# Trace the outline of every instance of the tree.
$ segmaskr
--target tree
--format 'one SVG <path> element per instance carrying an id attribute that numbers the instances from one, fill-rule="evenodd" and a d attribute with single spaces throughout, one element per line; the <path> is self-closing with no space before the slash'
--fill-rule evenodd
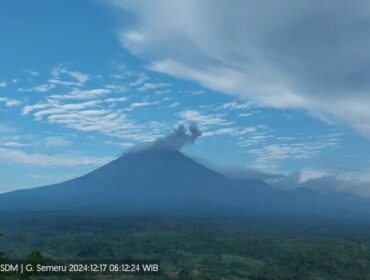
<path id="1" fill-rule="evenodd" d="M 45 259 L 39 251 L 34 251 L 30 253 L 27 258 L 27 261 L 31 263 L 36 264 L 42 263 L 46 260 Z"/>
<path id="2" fill-rule="evenodd" d="M 5 253 L 1 251 L 0 252 L 0 263 L 4 262 L 7 258 L 6 257 Z M 4 235 L 0 233 L 0 240 L 3 236 Z"/>
<path id="3" fill-rule="evenodd" d="M 181 269 L 178 274 L 178 279 L 183 280 L 187 280 L 192 279 L 192 274 L 190 269 L 186 267 L 182 269 Z"/>

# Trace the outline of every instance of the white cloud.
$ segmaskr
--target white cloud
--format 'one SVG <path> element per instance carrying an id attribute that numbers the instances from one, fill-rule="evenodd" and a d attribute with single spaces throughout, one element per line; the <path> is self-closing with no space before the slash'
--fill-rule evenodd
<path id="1" fill-rule="evenodd" d="M 127 88 L 125 86 L 121 85 L 112 84 L 108 84 L 104 86 L 106 88 L 115 92 L 123 92 L 127 91 Z"/>
<path id="2" fill-rule="evenodd" d="M 22 102 L 18 100 L 14 99 L 6 98 L 0 98 L 0 104 L 1 102 L 5 104 L 5 106 L 10 107 L 15 107 L 21 105 Z"/>
<path id="3" fill-rule="evenodd" d="M 7 86 L 7 83 L 4 81 L 0 81 L 0 88 L 3 88 Z"/>
<path id="4" fill-rule="evenodd" d="M 123 147 L 125 149 L 131 148 L 135 146 L 135 144 L 128 142 L 118 142 L 108 141 L 103 142 L 110 145 L 117 145 Z"/>
<path id="5" fill-rule="evenodd" d="M 120 35 L 124 46 L 135 54 L 150 60 L 151 69 L 178 77 L 195 81 L 212 90 L 234 95 L 247 100 L 251 100 L 260 105 L 284 109 L 289 108 L 302 109 L 326 121 L 344 122 L 370 138 L 370 98 L 368 93 L 370 89 L 370 42 L 368 31 L 370 27 L 370 4 L 364 1 L 355 5 L 347 1 L 326 1 L 325 3 L 306 0 L 300 1 L 264 1 L 240 0 L 219 2 L 216 6 L 213 0 L 154 0 L 146 1 L 112 0 L 116 7 L 134 15 L 136 20 L 131 26 L 125 26 Z"/>
<path id="6" fill-rule="evenodd" d="M 183 120 L 191 122 L 195 122 L 204 129 L 205 127 L 215 125 L 219 126 L 232 124 L 233 123 L 225 119 L 223 115 L 219 114 L 205 114 L 200 112 L 196 110 L 186 110 L 179 112 L 179 114 L 178 114 Z"/>
<path id="7" fill-rule="evenodd" d="M 258 131 L 250 135 L 247 136 L 249 137 L 239 137 L 239 145 L 240 147 L 250 149 L 250 147 L 258 145 L 264 145 L 266 141 L 267 140 L 273 137 L 266 132 L 264 131 Z"/>
<path id="8" fill-rule="evenodd" d="M 28 88 L 18 88 L 18 92 L 48 92 L 52 89 L 56 88 L 58 85 L 70 87 L 79 87 L 83 86 L 90 80 L 90 76 L 86 74 L 76 71 L 70 71 L 65 67 L 60 65 L 53 68 L 51 72 L 52 78 L 47 81 L 46 83 Z M 23 70 L 35 77 L 39 76 L 38 72 L 31 70 Z M 68 78 L 71 80 L 66 80 L 62 78 Z"/>
<path id="9" fill-rule="evenodd" d="M 303 169 L 299 174 L 299 182 L 302 183 L 306 182 L 310 180 L 317 179 L 325 176 L 329 174 L 327 172 L 322 170 L 308 169 Z"/>
<path id="10" fill-rule="evenodd" d="M 76 72 L 70 71 L 66 71 L 64 72 L 70 75 L 70 76 L 76 80 L 81 84 L 85 84 L 90 78 L 87 74 L 84 74 L 80 72 L 74 71 Z"/>
<path id="11" fill-rule="evenodd" d="M 156 101 L 157 102 L 137 102 L 131 103 L 129 107 L 123 110 L 126 111 L 132 111 L 136 109 L 137 108 L 152 106 L 160 103 Z"/>
<path id="12" fill-rule="evenodd" d="M 142 72 L 140 72 L 136 80 L 130 83 L 129 84 L 130 87 L 136 87 L 141 85 L 148 80 L 149 80 L 149 79 L 148 75 Z"/>
<path id="13" fill-rule="evenodd" d="M 54 84 L 43 84 L 41 85 L 36 86 L 29 88 L 18 88 L 18 91 L 21 92 L 47 92 L 56 87 L 55 86 Z"/>
<path id="14" fill-rule="evenodd" d="M 247 113 L 242 113 L 238 114 L 238 117 L 249 117 L 253 115 L 253 113 L 251 112 Z"/>
<path id="15" fill-rule="evenodd" d="M 121 35 L 121 39 L 124 44 L 132 45 L 133 47 L 138 45 L 140 43 L 144 43 L 146 40 L 145 36 L 141 33 L 137 31 L 130 31 L 126 33 L 124 33 Z"/>
<path id="16" fill-rule="evenodd" d="M 138 91 L 145 91 L 158 89 L 163 88 L 170 86 L 170 84 L 166 83 L 155 83 L 145 82 L 135 89 Z"/>
<path id="17" fill-rule="evenodd" d="M 84 90 L 79 89 L 75 88 L 67 94 L 64 94 L 50 95 L 49 98 L 54 99 L 60 99 L 58 100 L 67 99 L 71 100 L 76 99 L 91 99 L 95 98 L 108 94 L 112 92 L 110 89 L 104 88 L 99 88 Z"/>
<path id="18" fill-rule="evenodd" d="M 43 103 L 39 102 L 39 103 L 24 106 L 22 110 L 22 115 L 26 115 L 30 113 L 35 110 L 44 109 L 49 107 L 51 105 L 47 103 Z"/>
<path id="19" fill-rule="evenodd" d="M 227 127 L 225 128 L 219 128 L 214 130 L 208 131 L 207 131 L 201 136 L 204 137 L 210 136 L 223 135 L 238 136 L 252 133 L 256 131 L 258 129 L 255 127 L 243 127 L 245 128 L 237 127 Z"/>
<path id="20" fill-rule="evenodd" d="M 262 170 L 274 170 L 278 168 L 280 163 L 284 161 L 301 160 L 309 159 L 317 156 L 324 150 L 328 148 L 335 148 L 338 146 L 339 136 L 335 135 L 329 135 L 318 137 L 309 141 L 291 141 L 287 143 L 264 143 L 265 135 L 261 135 L 263 139 L 257 139 L 254 145 L 259 144 L 254 148 L 249 148 L 246 152 L 251 155 L 254 156 L 255 160 L 252 167 Z M 306 172 L 303 176 L 314 175 Z M 304 180 L 305 176 L 301 179 Z"/>
<path id="21" fill-rule="evenodd" d="M 77 82 L 73 81 L 67 81 L 56 79 L 52 79 L 48 80 L 48 83 L 55 86 L 58 85 L 65 86 L 69 87 L 67 86 L 81 86 L 81 84 Z"/>
<path id="22" fill-rule="evenodd" d="M 173 108 L 178 106 L 181 104 L 178 102 L 174 102 L 169 105 L 168 106 L 169 108 Z"/>
<path id="23" fill-rule="evenodd" d="M 92 165 L 97 166 L 102 165 L 112 160 L 114 158 L 108 157 L 104 157 L 100 158 L 85 156 L 80 156 L 72 155 L 74 156 L 58 155 L 51 155 L 36 153 L 30 153 L 17 149 L 8 149 L 0 147 L 0 151 L 1 155 L 0 162 L 3 164 L 13 164 L 30 165 L 50 167 L 53 166 L 59 166 L 68 167 L 86 165 Z"/>
<path id="24" fill-rule="evenodd" d="M 188 122 L 195 122 L 200 126 L 203 131 L 202 137 L 207 137 L 225 135 L 231 136 L 238 137 L 238 141 L 242 141 L 247 134 L 249 142 L 251 138 L 263 133 L 259 126 L 245 126 L 243 127 L 235 125 L 234 122 L 227 119 L 224 114 L 217 114 L 211 113 L 201 112 L 197 110 L 185 110 L 178 113 L 179 117 Z M 245 142 L 239 146 L 246 146 Z"/>
<path id="25" fill-rule="evenodd" d="M 54 67 L 52 71 L 52 76 L 55 78 L 50 81 L 53 81 L 54 83 L 63 82 L 65 81 L 60 81 L 61 76 L 66 75 L 74 79 L 75 80 L 77 85 L 83 85 L 88 81 L 90 80 L 90 76 L 86 74 L 76 71 L 72 71 L 67 69 L 66 67 L 60 65 L 55 67 Z"/>
<path id="26" fill-rule="evenodd" d="M 129 140 L 146 142 L 154 139 L 160 136 L 160 129 L 147 129 L 151 124 L 139 124 L 129 118 L 123 111 L 131 111 L 138 107 L 151 106 L 158 103 L 154 102 L 135 102 L 129 105 L 128 109 L 114 109 L 112 105 L 116 102 L 123 102 L 127 100 L 126 97 L 122 97 L 103 99 L 96 99 L 80 102 L 64 103 L 71 100 L 69 96 L 67 99 L 65 95 L 49 97 L 45 102 L 40 102 L 23 106 L 22 115 L 32 114 L 36 121 L 45 121 L 51 124 L 55 124 L 82 132 L 95 132 L 110 136 Z M 91 91 L 84 91 L 76 93 L 80 99 L 84 99 L 86 94 L 91 97 Z M 97 96 L 106 91 L 96 91 Z"/>
<path id="27" fill-rule="evenodd" d="M 23 114 L 25 115 L 33 111 L 38 110 L 38 111 L 33 113 L 34 117 L 39 120 L 40 120 L 45 116 L 55 114 L 65 113 L 69 112 L 73 113 L 73 112 L 89 108 L 95 107 L 101 102 L 97 100 L 83 102 L 79 103 L 65 103 L 63 104 L 58 101 L 50 100 L 48 102 L 44 103 L 37 103 L 33 105 L 28 105 L 23 108 Z"/>
<path id="28" fill-rule="evenodd" d="M 36 77 L 40 75 L 40 73 L 31 69 L 26 69 L 23 71 L 29 74 L 34 77 Z"/>
<path id="29" fill-rule="evenodd" d="M 28 145 L 29 144 L 22 143 L 15 141 L 0 141 L 0 146 L 5 147 L 23 147 Z"/>
<path id="30" fill-rule="evenodd" d="M 226 103 L 225 102 L 222 106 L 221 105 L 222 109 L 237 110 L 250 109 L 254 107 L 255 106 L 252 102 L 242 103 L 241 103 L 234 101 Z"/>
<path id="31" fill-rule="evenodd" d="M 128 97 L 117 97 L 115 98 L 110 98 L 104 99 L 104 102 L 115 104 L 123 102 L 126 102 L 128 99 Z"/>

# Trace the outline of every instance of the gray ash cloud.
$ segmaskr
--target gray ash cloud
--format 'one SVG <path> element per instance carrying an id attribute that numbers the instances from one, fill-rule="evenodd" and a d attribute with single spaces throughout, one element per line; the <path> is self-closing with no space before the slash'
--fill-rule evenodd
<path id="1" fill-rule="evenodd" d="M 183 148 L 184 146 L 195 143 L 195 142 L 202 134 L 202 132 L 196 123 L 190 123 L 188 126 L 181 124 L 176 127 L 171 134 L 164 137 L 159 138 L 152 142 L 137 146 L 130 150 L 130 152 L 135 152 L 147 150 L 152 150 L 173 151 L 177 151 Z"/>

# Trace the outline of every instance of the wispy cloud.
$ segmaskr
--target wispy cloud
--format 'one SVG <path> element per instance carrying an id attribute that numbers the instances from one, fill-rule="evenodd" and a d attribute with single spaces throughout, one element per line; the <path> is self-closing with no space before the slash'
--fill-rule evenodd
<path id="1" fill-rule="evenodd" d="M 90 75 L 82 73 L 78 71 L 72 71 L 61 65 L 58 65 L 52 69 L 51 74 L 51 78 L 45 82 L 45 83 L 26 88 L 22 87 L 18 88 L 18 92 L 40 92 L 44 93 L 48 92 L 53 89 L 54 89 L 58 86 L 75 87 L 83 87 L 90 79 Z M 23 70 L 25 71 L 34 77 L 39 77 L 40 73 L 33 70 Z M 64 79 L 68 77 L 68 80 Z"/>
<path id="2" fill-rule="evenodd" d="M 110 89 L 104 88 L 99 88 L 80 90 L 82 89 L 75 88 L 68 93 L 66 94 L 62 94 L 50 95 L 49 98 L 52 99 L 60 99 L 58 100 L 65 99 L 71 99 L 69 100 L 76 99 L 93 99 L 112 92 Z"/>
<path id="3" fill-rule="evenodd" d="M 169 105 L 167 106 L 170 108 L 178 107 L 180 104 L 179 102 L 174 102 Z"/>
<path id="4" fill-rule="evenodd" d="M 26 73 L 27 73 L 32 76 L 35 77 L 37 77 L 41 74 L 37 71 L 35 71 L 31 69 L 26 69 L 22 70 Z"/>
<path id="5" fill-rule="evenodd" d="M 56 85 L 54 84 L 50 84 L 50 83 L 48 84 L 43 84 L 36 86 L 34 86 L 30 88 L 18 88 L 18 91 L 21 92 L 47 92 L 56 87 Z"/>
<path id="6" fill-rule="evenodd" d="M 0 162 L 3 164 L 16 164 L 29 165 L 50 167 L 53 166 L 59 166 L 70 167 L 75 166 L 88 165 L 97 166 L 102 165 L 112 160 L 114 158 L 108 157 L 101 157 L 101 158 L 85 156 L 80 156 L 72 155 L 74 156 L 58 155 L 52 155 L 36 153 L 28 153 L 22 150 L 16 149 L 8 149 L 0 147 L 0 151 L 1 155 Z"/>
<path id="7" fill-rule="evenodd" d="M 326 135 L 322 136 L 314 137 L 314 139 L 308 139 L 304 141 L 295 140 L 287 142 L 281 143 L 264 144 L 259 142 L 253 144 L 261 144 L 254 148 L 247 149 L 247 153 L 255 157 L 253 165 L 256 168 L 264 170 L 274 170 L 279 167 L 280 163 L 284 161 L 301 160 L 313 158 L 319 155 L 324 150 L 338 147 L 340 137 L 336 135 Z"/>
<path id="8" fill-rule="evenodd" d="M 163 88 L 168 87 L 171 85 L 167 83 L 163 83 L 145 82 L 135 89 L 138 91 L 145 91 L 159 89 Z"/>
<path id="9" fill-rule="evenodd" d="M 5 137 L 0 137 L 0 147 L 8 147 L 12 148 L 17 147 L 24 147 L 29 145 L 31 144 L 20 141 L 20 137 L 14 136 L 8 136 L 8 135 Z"/>
<path id="10" fill-rule="evenodd" d="M 51 73 L 53 77 L 53 79 L 51 81 L 55 83 L 62 82 L 66 82 L 62 80 L 61 79 L 63 75 L 65 75 L 70 77 L 75 80 L 75 85 L 83 85 L 88 81 L 90 80 L 90 76 L 87 74 L 82 73 L 77 71 L 72 71 L 61 65 L 54 67 Z"/>
<path id="11" fill-rule="evenodd" d="M 39 102 L 34 104 L 29 105 L 25 105 L 22 110 L 22 115 L 26 115 L 32 112 L 33 111 L 47 108 L 51 105 L 48 103 Z"/>
<path id="12" fill-rule="evenodd" d="M 250 109 L 256 106 L 255 105 L 255 104 L 251 102 L 242 103 L 240 102 L 232 101 L 230 102 L 225 103 L 221 106 L 219 106 L 223 109 L 236 110 Z"/>
<path id="13" fill-rule="evenodd" d="M 149 76 L 146 74 L 142 72 L 140 72 L 137 77 L 135 81 L 129 83 L 130 88 L 131 87 L 135 87 L 140 86 L 145 82 L 148 80 L 149 80 Z"/>
<path id="14" fill-rule="evenodd" d="M 192 121 L 197 123 L 202 127 L 206 127 L 212 125 L 218 125 L 216 126 L 232 124 L 233 123 L 224 118 L 225 117 L 221 114 L 206 114 L 196 110 L 185 110 L 180 112 L 179 111 L 179 115 L 183 120 L 188 121 Z"/>
<path id="15" fill-rule="evenodd" d="M 159 104 L 159 101 L 154 101 L 156 102 L 135 102 L 131 104 L 130 105 L 129 107 L 123 110 L 124 111 L 132 111 L 136 109 L 137 108 L 146 107 L 155 105 Z"/>
<path id="16" fill-rule="evenodd" d="M 146 59 L 152 70 L 196 82 L 214 91 L 233 95 L 245 100 L 251 100 L 258 105 L 282 109 L 302 109 L 324 121 L 329 121 L 340 124 L 344 122 L 370 139 L 370 98 L 368 93 L 370 89 L 370 81 L 369 77 L 370 61 L 368 51 L 370 44 L 367 31 L 370 27 L 370 4 L 365 1 L 356 6 L 348 2 L 327 1 L 323 3 L 308 1 L 286 1 L 269 3 L 269 8 L 263 3 L 240 0 L 223 2 L 216 5 L 211 1 L 192 1 L 190 6 L 187 0 L 180 0 L 173 4 L 168 1 L 142 1 L 117 0 L 111 1 L 116 9 L 131 13 L 135 19 L 130 26 L 125 25 L 119 35 L 123 46 L 134 54 Z M 358 28 L 360 18 L 362 28 Z"/>
<path id="17" fill-rule="evenodd" d="M 46 137 L 44 140 L 46 147 L 50 148 L 57 147 L 67 147 L 72 145 L 72 143 L 64 137 L 60 136 L 48 136 L 50 137 Z"/>
<path id="18" fill-rule="evenodd" d="M 253 133 L 258 129 L 255 127 L 228 127 L 224 128 L 220 128 L 206 132 L 201 136 L 205 137 L 210 136 L 224 135 L 235 136 L 239 136 Z"/>
<path id="19" fill-rule="evenodd" d="M 139 94 L 135 95 L 136 92 L 145 91 L 153 92 L 156 89 L 170 86 L 166 83 L 154 82 L 150 81 L 150 76 L 143 72 L 136 72 L 129 69 L 125 66 L 117 65 L 117 73 L 120 77 L 114 75 L 110 77 L 121 81 L 114 81 L 111 84 L 101 77 L 94 80 L 97 87 L 93 88 L 81 88 L 86 82 L 92 79 L 92 76 L 76 71 L 71 71 L 63 66 L 58 66 L 54 67 L 51 73 L 52 79 L 50 79 L 42 86 L 49 87 L 53 87 L 55 93 L 42 96 L 38 96 L 39 101 L 35 102 L 29 102 L 22 107 L 21 115 L 32 115 L 36 121 L 46 122 L 52 125 L 57 125 L 82 132 L 96 132 L 109 136 L 132 141 L 151 141 L 161 136 L 161 131 L 164 127 L 152 127 L 152 122 L 136 122 L 131 115 L 136 110 L 140 108 L 149 107 L 160 104 L 161 99 L 153 100 L 155 96 L 145 95 Z M 68 88 L 57 88 L 57 86 L 63 84 Z M 35 86 L 30 88 L 30 91 L 38 90 Z"/>
<path id="20" fill-rule="evenodd" d="M 4 103 L 6 105 L 4 106 L 10 107 L 14 107 L 18 106 L 22 104 L 22 102 L 16 99 L 6 98 L 1 98 L 0 96 L 0 103 Z"/>
<path id="21" fill-rule="evenodd" d="M 125 99 L 97 99 L 81 102 L 63 103 L 64 100 L 48 99 L 47 101 L 23 106 L 22 115 L 32 114 L 37 121 L 46 121 L 50 124 L 55 124 L 83 132 L 96 132 L 115 137 L 129 139 L 136 141 L 146 141 L 151 140 L 159 136 L 158 131 L 148 130 L 145 125 L 138 124 L 134 121 L 130 120 L 128 116 L 124 113 L 125 109 L 115 109 L 104 106 L 104 103 L 113 104 L 111 103 L 127 100 Z M 145 102 L 147 103 L 132 103 L 125 111 L 131 111 L 138 107 L 154 105 L 154 103 Z"/>

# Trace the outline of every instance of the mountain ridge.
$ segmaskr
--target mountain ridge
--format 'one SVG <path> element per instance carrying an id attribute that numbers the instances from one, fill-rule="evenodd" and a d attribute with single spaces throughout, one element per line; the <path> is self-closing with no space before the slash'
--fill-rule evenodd
<path id="1" fill-rule="evenodd" d="M 106 213 L 139 214 L 178 215 L 196 216 L 204 214 L 209 215 L 234 215 L 287 214 L 338 215 L 370 215 L 370 204 L 368 200 L 360 199 L 338 195 L 327 196 L 313 192 L 308 192 L 301 190 L 288 192 L 278 190 L 261 181 L 255 180 L 234 180 L 199 163 L 178 151 L 150 149 L 126 154 L 87 174 L 61 183 L 29 189 L 15 191 L 0 195 L 0 211 L 62 211 L 84 213 Z"/>

